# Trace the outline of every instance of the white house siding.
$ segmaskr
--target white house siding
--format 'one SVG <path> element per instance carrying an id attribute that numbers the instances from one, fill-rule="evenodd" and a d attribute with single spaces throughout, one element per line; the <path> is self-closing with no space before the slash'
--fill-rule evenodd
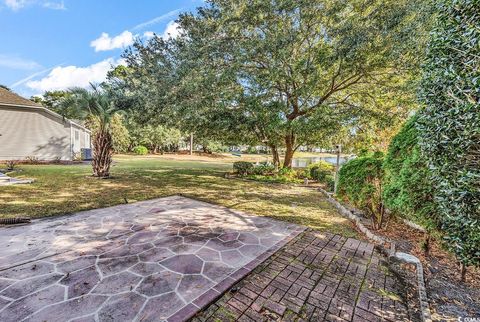
<path id="1" fill-rule="evenodd" d="M 74 124 L 72 124 L 72 152 L 76 155 L 81 153 L 81 149 L 84 148 L 90 148 L 90 133 L 83 128 Z M 77 136 L 78 133 L 78 138 Z"/>
<path id="2" fill-rule="evenodd" d="M 69 121 L 50 114 L 44 110 L 37 108 L 0 106 L 0 160 L 21 160 L 31 156 L 43 160 L 53 160 L 57 158 L 64 160 L 71 160 L 72 153 L 71 144 L 71 126 Z"/>

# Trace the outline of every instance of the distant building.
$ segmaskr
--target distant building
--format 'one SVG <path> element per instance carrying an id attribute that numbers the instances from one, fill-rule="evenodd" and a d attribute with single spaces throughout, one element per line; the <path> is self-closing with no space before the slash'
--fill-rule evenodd
<path id="1" fill-rule="evenodd" d="M 40 160 L 72 160 L 75 156 L 79 154 L 82 148 L 91 148 L 90 137 L 91 132 L 83 126 L 64 117 L 36 103 L 22 97 L 5 89 L 0 88 L 0 160 L 22 160 L 28 157 L 34 157 Z"/>

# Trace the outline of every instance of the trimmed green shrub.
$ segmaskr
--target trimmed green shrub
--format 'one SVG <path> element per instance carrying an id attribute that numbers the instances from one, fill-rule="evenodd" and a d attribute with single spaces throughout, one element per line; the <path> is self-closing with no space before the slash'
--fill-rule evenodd
<path id="1" fill-rule="evenodd" d="M 238 161 L 233 163 L 233 168 L 235 171 L 237 173 L 242 176 L 247 175 L 252 173 L 254 166 L 254 164 L 250 162 L 242 161 Z"/>
<path id="2" fill-rule="evenodd" d="M 271 174 L 275 171 L 275 167 L 273 165 L 269 164 L 261 164 L 254 167 L 252 173 L 256 175 L 264 175 Z"/>
<path id="3" fill-rule="evenodd" d="M 256 180 L 265 182 L 278 183 L 302 183 L 303 181 L 305 171 L 303 169 L 299 171 L 289 168 L 282 168 L 276 172 L 274 166 L 270 164 L 262 164 L 256 166 L 248 172 L 250 178 Z"/>
<path id="4" fill-rule="evenodd" d="M 337 189 L 337 194 L 344 199 L 351 203 L 356 207 L 362 210 L 372 221 L 372 225 L 374 229 L 380 229 L 383 223 L 385 213 L 382 199 L 383 157 L 383 153 L 374 153 L 376 154 L 359 157 L 349 161 L 340 168 L 339 175 L 339 179 Z"/>
<path id="5" fill-rule="evenodd" d="M 480 267 L 480 109 L 480 48 L 479 44 L 480 34 L 480 13 L 478 0 L 441 0 L 436 3 L 439 12 L 428 49 L 421 86 L 420 98 L 426 107 L 419 114 L 419 144 L 431 173 L 434 202 L 440 216 L 441 225 L 448 248 L 453 252 L 464 266 L 472 265 Z"/>
<path id="6" fill-rule="evenodd" d="M 250 175 L 248 178 L 263 182 L 275 183 L 290 184 L 292 183 L 299 184 L 303 182 L 303 180 L 293 177 L 289 177 L 277 175 Z"/>
<path id="7" fill-rule="evenodd" d="M 249 146 L 248 147 L 245 152 L 248 154 L 257 154 L 258 152 L 256 148 L 257 147 Z"/>
<path id="8" fill-rule="evenodd" d="M 280 176 L 286 178 L 287 180 L 290 179 L 294 180 L 293 179 L 297 178 L 297 171 L 291 168 L 281 168 L 278 172 L 278 176 Z"/>
<path id="9" fill-rule="evenodd" d="M 335 182 L 334 175 L 328 174 L 330 175 L 326 175 L 324 181 L 323 181 L 325 184 L 328 191 L 333 192 L 334 190 Z"/>
<path id="10" fill-rule="evenodd" d="M 137 147 L 133 148 L 133 152 L 138 155 L 144 155 L 148 154 L 148 150 L 145 146 L 141 146 L 141 145 L 139 146 L 135 146 Z"/>
<path id="11" fill-rule="evenodd" d="M 418 132 L 416 127 L 419 116 L 415 115 L 407 121 L 399 132 L 391 141 L 383 166 L 385 174 L 383 182 L 383 198 L 385 206 L 396 215 L 413 221 L 430 230 L 437 228 L 439 222 L 434 207 L 432 194 L 433 187 L 431 181 L 430 173 L 425 160 L 420 153 L 418 143 Z"/>
<path id="12" fill-rule="evenodd" d="M 334 166 L 331 164 L 323 160 L 318 162 L 310 164 L 308 167 L 310 178 L 316 180 L 320 182 L 325 182 L 325 180 L 328 175 L 332 175 L 333 172 L 334 174 Z"/>

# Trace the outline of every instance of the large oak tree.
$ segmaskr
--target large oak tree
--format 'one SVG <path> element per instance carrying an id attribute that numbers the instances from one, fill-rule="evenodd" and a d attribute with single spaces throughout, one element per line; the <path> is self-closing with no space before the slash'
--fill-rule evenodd
<path id="1" fill-rule="evenodd" d="M 200 129 L 228 140 L 262 142 L 271 148 L 274 162 L 280 164 L 279 149 L 285 148 L 284 166 L 290 168 L 294 152 L 300 145 L 324 142 L 335 134 L 341 128 L 355 129 L 364 115 L 393 113 L 402 108 L 402 115 L 412 107 L 382 101 L 377 94 L 381 92 L 397 98 L 402 97 L 409 79 L 422 51 L 423 28 L 426 15 L 422 5 L 422 0 L 211 0 L 195 14 L 184 14 L 179 18 L 180 36 L 175 39 L 164 40 L 157 37 L 147 44 L 138 43 L 125 56 L 128 63 L 130 76 L 125 82 L 130 92 L 140 94 L 151 113 L 161 114 L 169 120 L 178 120 L 191 129 Z"/>

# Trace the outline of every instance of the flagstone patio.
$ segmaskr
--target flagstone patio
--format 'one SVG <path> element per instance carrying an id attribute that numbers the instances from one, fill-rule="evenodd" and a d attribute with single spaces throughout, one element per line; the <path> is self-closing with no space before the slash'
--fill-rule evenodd
<path id="1" fill-rule="evenodd" d="M 261 217 L 252 216 L 233 210 L 178 196 L 170 197 L 82 212 L 69 216 L 38 220 L 29 225 L 0 229 L 0 321 L 182 321 L 194 315 L 304 230 L 304 227 Z"/>

